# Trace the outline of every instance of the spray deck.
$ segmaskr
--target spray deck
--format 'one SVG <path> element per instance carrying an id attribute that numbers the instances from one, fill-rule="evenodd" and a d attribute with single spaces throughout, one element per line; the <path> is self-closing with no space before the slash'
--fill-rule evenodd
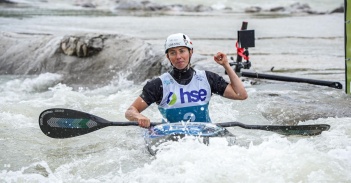
<path id="1" fill-rule="evenodd" d="M 310 84 L 326 86 L 339 89 L 342 89 L 342 84 L 338 82 L 329 81 L 325 81 L 312 79 L 300 78 L 284 76 L 275 75 L 258 73 L 256 72 L 251 72 L 241 71 L 241 69 L 250 69 L 251 65 L 251 63 L 249 60 L 249 53 L 248 48 L 253 47 L 255 47 L 255 45 L 254 30 L 247 30 L 247 27 L 248 23 L 243 21 L 242 25 L 241 30 L 238 31 L 238 40 L 236 44 L 237 52 L 237 58 L 235 62 L 232 56 L 231 59 L 234 61 L 229 63 L 232 66 L 234 66 L 234 70 L 238 76 L 242 76 L 252 78 L 267 79 L 280 81 L 293 82 L 308 83 Z"/>

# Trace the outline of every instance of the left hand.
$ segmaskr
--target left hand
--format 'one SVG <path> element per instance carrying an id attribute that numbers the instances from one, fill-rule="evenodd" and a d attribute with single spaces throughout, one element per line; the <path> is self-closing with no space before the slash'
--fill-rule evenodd
<path id="1" fill-rule="evenodd" d="M 219 52 L 214 56 L 214 60 L 219 64 L 223 66 L 227 65 L 229 63 L 227 57 L 227 55 L 225 53 Z"/>

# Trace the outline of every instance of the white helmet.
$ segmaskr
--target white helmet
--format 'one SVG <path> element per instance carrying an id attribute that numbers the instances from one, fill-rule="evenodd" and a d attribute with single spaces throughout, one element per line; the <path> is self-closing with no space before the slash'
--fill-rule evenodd
<path id="1" fill-rule="evenodd" d="M 192 43 L 190 39 L 187 35 L 180 33 L 176 33 L 178 34 L 173 34 L 167 37 L 165 44 L 165 53 L 167 53 L 168 49 L 171 48 L 182 46 L 184 46 L 190 49 L 193 49 L 193 47 Z"/>

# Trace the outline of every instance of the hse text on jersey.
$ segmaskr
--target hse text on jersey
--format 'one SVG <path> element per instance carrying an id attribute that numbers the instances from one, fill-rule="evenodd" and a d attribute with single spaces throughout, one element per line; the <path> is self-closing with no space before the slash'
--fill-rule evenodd
<path id="1" fill-rule="evenodd" d="M 193 102 L 204 101 L 206 100 L 207 92 L 205 89 L 200 89 L 199 91 L 195 90 L 189 91 L 184 91 L 183 88 L 180 88 L 180 93 L 179 91 L 181 102 L 182 103 L 189 103 Z M 176 98 L 173 92 L 170 92 L 169 96 L 168 94 L 168 99 L 167 103 L 170 104 L 170 103 L 174 104 L 176 99 Z"/>

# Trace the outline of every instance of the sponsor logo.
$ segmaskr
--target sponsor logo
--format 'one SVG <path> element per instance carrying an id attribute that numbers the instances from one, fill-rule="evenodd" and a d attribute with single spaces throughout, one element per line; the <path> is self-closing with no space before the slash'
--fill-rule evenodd
<path id="1" fill-rule="evenodd" d="M 201 89 L 198 91 L 194 90 L 190 91 L 184 91 L 182 87 L 180 90 L 180 101 L 182 104 L 187 103 L 202 101 L 205 101 L 207 96 L 207 92 L 205 89 Z M 178 98 L 176 94 L 172 92 L 170 92 L 167 97 L 167 104 L 170 106 L 174 105 L 177 101 Z"/>
<path id="2" fill-rule="evenodd" d="M 189 103 L 194 102 L 203 101 L 205 100 L 207 95 L 207 91 L 205 89 L 201 89 L 198 91 L 194 90 L 187 92 L 188 91 L 183 91 L 183 87 L 182 89 L 181 87 L 180 92 L 181 103 Z"/>
<path id="3" fill-rule="evenodd" d="M 167 104 L 171 106 L 175 104 L 177 100 L 177 96 L 172 92 L 170 92 L 167 98 Z"/>
<path id="4" fill-rule="evenodd" d="M 175 82 L 171 79 L 172 80 L 164 80 L 163 83 L 165 85 L 169 85 L 174 83 Z"/>
<path id="5" fill-rule="evenodd" d="M 195 75 L 195 78 L 200 81 L 203 81 L 204 79 L 204 77 L 200 75 Z"/>
<path id="6" fill-rule="evenodd" d="M 176 47 L 181 46 L 181 44 L 177 42 L 173 43 L 171 43 L 167 46 L 170 47 Z"/>

